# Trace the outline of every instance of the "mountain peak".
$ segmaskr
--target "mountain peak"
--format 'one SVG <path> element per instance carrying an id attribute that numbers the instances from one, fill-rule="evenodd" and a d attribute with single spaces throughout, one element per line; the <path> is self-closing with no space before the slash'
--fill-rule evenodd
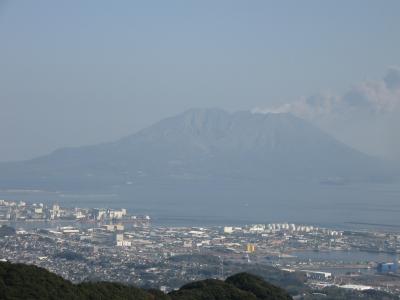
<path id="1" fill-rule="evenodd" d="M 346 146 L 307 122 L 289 114 L 256 114 L 249 111 L 241 111 L 232 113 L 216 108 L 190 109 L 176 116 L 165 119 L 130 136 L 121 139 L 115 142 L 58 151 L 39 159 L 17 164 L 8 164 L 6 168 L 0 169 L 0 186 L 10 187 L 9 182 L 17 182 L 19 187 L 24 183 L 37 182 L 32 186 L 37 187 L 45 182 L 47 187 L 54 180 L 62 185 L 77 181 L 81 184 L 88 181 L 112 185 L 123 183 L 126 177 L 136 178 L 137 174 L 146 174 L 147 178 L 181 178 L 253 178 L 262 179 L 280 177 L 286 180 L 294 177 L 306 180 L 317 180 L 329 177 L 351 177 L 370 173 L 371 169 L 365 170 L 371 161 L 367 156 Z"/>
<path id="2" fill-rule="evenodd" d="M 187 110 L 182 113 L 182 115 L 191 116 L 197 116 L 212 115 L 216 116 L 217 115 L 225 115 L 229 114 L 227 111 L 219 108 L 214 107 L 210 107 L 208 108 L 192 108 Z"/>

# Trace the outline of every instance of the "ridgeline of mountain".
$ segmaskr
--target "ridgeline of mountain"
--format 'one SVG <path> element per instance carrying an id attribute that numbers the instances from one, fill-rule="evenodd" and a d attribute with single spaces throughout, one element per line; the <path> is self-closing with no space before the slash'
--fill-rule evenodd
<path id="1" fill-rule="evenodd" d="M 15 264 L 0 262 L 0 299 L 11 299 L 15 300 L 22 299 L 47 299 L 90 300 L 112 299 L 139 300 L 214 300 L 288 300 L 293 298 L 282 289 L 266 282 L 259 277 L 250 274 L 244 273 L 237 274 L 230 277 L 225 281 L 212 279 L 190 283 L 184 286 L 180 289 L 167 294 L 157 290 L 147 290 L 117 283 L 107 282 L 86 282 L 75 285 L 68 281 L 44 269 L 31 265 Z"/>
<path id="2" fill-rule="evenodd" d="M 114 282 L 85 282 L 74 284 L 63 278 L 42 268 L 31 265 L 0 262 L 0 299 L 9 300 L 24 300 L 29 299 L 36 300 L 44 300 L 48 299 L 57 300 L 156 300 L 288 300 L 293 298 L 286 291 L 265 281 L 261 277 L 246 273 L 241 273 L 228 277 L 225 281 L 214 279 L 210 279 L 189 283 L 174 291 L 167 294 L 155 289 L 145 289 Z M 319 300 L 324 299 L 335 300 L 348 299 L 371 300 L 391 300 L 398 299 L 398 296 L 381 291 L 373 290 L 358 291 L 338 288 L 333 285 L 320 290 L 314 290 L 307 288 L 296 298 L 307 300 Z"/>
<path id="3" fill-rule="evenodd" d="M 0 188 L 30 188 L 67 190 L 105 188 L 162 180 L 172 180 L 180 183 L 196 180 L 244 180 L 264 182 L 270 180 L 301 180 L 318 182 L 325 181 L 364 180 L 383 174 L 380 163 L 376 160 L 345 145 L 303 120 L 289 114 L 256 114 L 249 112 L 230 113 L 217 109 L 192 109 L 174 117 L 165 119 L 132 135 L 114 142 L 82 147 L 60 149 L 48 155 L 27 161 L 4 163 L 0 164 Z"/>

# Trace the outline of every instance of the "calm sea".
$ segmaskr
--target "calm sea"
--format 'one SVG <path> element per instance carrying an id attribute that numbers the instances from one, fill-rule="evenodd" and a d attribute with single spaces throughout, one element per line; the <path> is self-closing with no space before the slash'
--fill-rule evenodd
<path id="1" fill-rule="evenodd" d="M 180 226 L 187 225 L 195 226 L 216 225 L 240 225 L 254 223 L 287 222 L 322 225 L 327 227 L 344 228 L 359 228 L 363 229 L 380 228 L 395 231 L 400 231 L 400 184 L 380 184 L 368 185 L 364 184 L 343 186 L 326 186 L 318 184 L 273 184 L 266 182 L 261 190 L 259 184 L 230 182 L 226 182 L 217 186 L 205 182 L 178 186 L 173 184 L 169 185 L 139 186 L 134 185 L 118 187 L 110 191 L 98 193 L 77 193 L 29 191 L 0 191 L 0 199 L 50 203 L 56 202 L 63 206 L 74 207 L 96 207 L 127 208 L 131 214 L 149 214 L 155 224 Z"/>

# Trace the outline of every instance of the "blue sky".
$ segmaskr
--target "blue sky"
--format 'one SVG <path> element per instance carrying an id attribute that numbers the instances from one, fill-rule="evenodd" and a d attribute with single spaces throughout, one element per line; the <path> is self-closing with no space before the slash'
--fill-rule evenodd
<path id="1" fill-rule="evenodd" d="M 193 107 L 221 107 L 230 111 L 282 105 L 321 92 L 343 94 L 355 84 L 369 80 L 381 80 L 389 66 L 400 66 L 400 1 L 145 1 L 0 1 L 0 141 L 0 161 L 30 158 L 64 146 L 80 145 L 112 140 L 131 133 L 160 119 Z"/>

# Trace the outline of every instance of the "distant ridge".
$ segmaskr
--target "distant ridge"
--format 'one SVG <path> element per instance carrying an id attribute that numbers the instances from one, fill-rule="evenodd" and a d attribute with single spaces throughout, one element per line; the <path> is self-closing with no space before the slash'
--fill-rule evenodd
<path id="1" fill-rule="evenodd" d="M 179 115 L 162 120 L 151 126 L 117 141 L 90 146 L 60 149 L 48 155 L 27 161 L 0 164 L 0 188 L 52 189 L 65 190 L 93 189 L 119 186 L 136 182 L 158 180 L 173 180 L 177 181 L 233 179 L 248 180 L 295 180 L 337 182 L 377 178 L 384 173 L 380 162 L 341 143 L 305 121 L 289 114 L 257 114 L 245 111 L 231 113 L 218 109 L 191 109 Z"/>

